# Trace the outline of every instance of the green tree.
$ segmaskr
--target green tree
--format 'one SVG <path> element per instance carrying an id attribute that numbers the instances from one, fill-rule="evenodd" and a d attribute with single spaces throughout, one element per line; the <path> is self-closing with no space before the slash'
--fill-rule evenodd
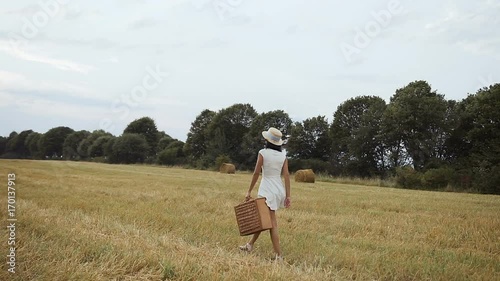
<path id="1" fill-rule="evenodd" d="M 7 138 L 7 142 L 9 141 L 18 135 L 19 134 L 15 131 L 12 131 Z"/>
<path id="2" fill-rule="evenodd" d="M 13 138 L 17 136 L 19 134 L 15 131 L 12 131 L 7 138 L 7 141 L 9 141 Z"/>
<path id="3" fill-rule="evenodd" d="M 16 135 L 8 141 L 6 147 L 6 151 L 12 153 L 17 158 L 30 158 L 31 156 L 28 148 L 25 144 L 26 139 L 29 134 L 33 133 L 33 130 L 26 130 Z"/>
<path id="4" fill-rule="evenodd" d="M 463 134 L 460 127 L 463 114 L 461 106 L 461 103 L 449 99 L 446 104 L 446 110 L 444 116 L 443 125 L 441 129 L 435 131 L 437 140 L 436 153 L 436 158 L 435 167 L 428 165 L 428 168 L 437 168 L 441 166 L 454 161 L 458 155 L 457 152 L 457 145 L 456 141 L 460 142 L 460 135 Z"/>
<path id="5" fill-rule="evenodd" d="M 393 140 L 400 139 L 402 142 L 406 151 L 410 157 L 413 165 L 417 171 L 425 170 L 427 165 L 440 158 L 439 150 L 443 145 L 444 140 L 443 136 L 446 130 L 445 118 L 447 109 L 447 103 L 443 96 L 431 90 L 431 86 L 425 81 L 416 81 L 410 83 L 406 86 L 397 90 L 390 102 L 387 113 L 385 117 L 393 123 L 394 128 L 390 134 Z"/>
<path id="6" fill-rule="evenodd" d="M 450 103 L 451 110 L 453 110 L 455 118 L 454 127 L 450 130 L 450 134 L 446 141 L 447 153 L 446 151 L 447 158 L 452 164 L 467 165 L 468 158 L 471 153 L 472 145 L 467 138 L 467 134 L 473 127 L 473 117 L 466 109 L 474 97 L 470 94 L 467 98 L 455 103 Z"/>
<path id="7" fill-rule="evenodd" d="M 369 177 L 377 176 L 382 174 L 385 168 L 385 150 L 383 140 L 381 136 L 382 124 L 382 118 L 387 105 L 384 100 L 378 97 L 372 96 L 359 96 L 361 97 L 352 98 L 343 103 L 339 106 L 334 114 L 334 120 L 330 129 L 332 140 L 332 159 L 339 172 L 348 176 Z"/>
<path id="8" fill-rule="evenodd" d="M 33 133 L 29 134 L 25 140 L 25 145 L 28 149 L 30 154 L 33 159 L 42 159 L 43 157 L 40 150 L 38 143 L 40 140 L 42 136 L 43 135 L 37 132 L 31 132 Z"/>
<path id="9" fill-rule="evenodd" d="M 5 152 L 7 143 L 8 141 L 6 137 L 0 136 L 0 155 L 1 155 Z"/>
<path id="10" fill-rule="evenodd" d="M 89 158 L 90 157 L 94 157 L 92 158 L 99 157 L 104 157 L 105 155 L 105 148 L 107 144 L 110 140 L 114 138 L 113 136 L 108 135 L 104 135 L 99 137 L 91 144 L 91 145 L 88 149 Z"/>
<path id="11" fill-rule="evenodd" d="M 95 141 L 99 138 L 105 136 L 112 136 L 112 134 L 101 129 L 97 130 L 95 130 L 91 133 L 87 135 L 84 139 L 82 139 L 78 145 L 77 151 L 81 159 L 87 159 L 88 157 L 92 157 L 90 154 L 90 149 Z"/>
<path id="12" fill-rule="evenodd" d="M 89 131 L 83 130 L 79 130 L 81 131 L 76 131 L 68 135 L 65 139 L 63 145 L 63 158 L 69 160 L 76 160 L 80 159 L 80 154 L 78 153 L 78 149 L 81 142 L 88 137 L 91 133 Z M 85 153 L 86 157 L 87 153 Z"/>
<path id="13" fill-rule="evenodd" d="M 183 164 L 185 157 L 183 156 L 185 156 L 183 152 L 184 143 L 182 141 L 176 140 L 172 140 L 170 144 L 161 151 L 158 156 L 158 163 L 162 165 L 172 165 Z"/>
<path id="14" fill-rule="evenodd" d="M 325 116 L 316 116 L 318 117 L 309 118 L 303 121 L 302 123 L 296 122 L 291 131 L 291 136 L 287 146 L 291 157 L 303 159 L 318 159 L 324 161 L 328 161 L 331 147 L 331 140 L 329 134 L 329 125 Z"/>
<path id="15" fill-rule="evenodd" d="M 163 136 L 159 141 L 157 147 L 158 151 L 163 151 L 168 145 L 174 141 L 176 141 L 173 138 L 167 135 L 165 136 Z"/>
<path id="16" fill-rule="evenodd" d="M 105 159 L 106 157 L 107 162 L 112 163 L 116 162 L 114 158 L 113 147 L 114 144 L 117 139 L 118 138 L 114 136 L 110 136 L 110 138 L 105 144 L 103 148 L 104 154 Z"/>
<path id="17" fill-rule="evenodd" d="M 175 149 L 165 149 L 161 151 L 158 156 L 158 164 L 163 165 L 171 166 L 176 164 L 177 158 L 177 150 Z"/>
<path id="18" fill-rule="evenodd" d="M 466 142 L 470 144 L 470 156 L 469 165 L 472 166 L 474 178 L 474 186 L 483 192 L 500 194 L 500 97 L 500 84 L 496 84 L 486 88 L 481 89 L 473 96 L 468 98 L 465 104 L 465 117 L 469 122 L 469 129 L 466 135 Z"/>
<path id="19" fill-rule="evenodd" d="M 394 175 L 395 175 L 397 171 L 397 167 L 403 167 L 407 166 L 411 164 L 411 158 L 408 153 L 405 147 L 404 138 L 402 132 L 402 124 L 397 119 L 396 115 L 397 107 L 386 107 L 385 111 L 382 118 L 382 137 L 385 149 L 385 155 L 384 160 L 386 168 L 389 171 Z"/>
<path id="20" fill-rule="evenodd" d="M 254 108 L 249 104 L 236 104 L 221 110 L 214 116 L 207 129 L 208 142 L 207 151 L 211 163 L 214 163 L 216 157 L 223 154 L 228 155 L 238 164 L 247 162 L 246 155 L 242 149 L 242 139 L 247 134 L 252 123 L 257 114 Z"/>
<path id="21" fill-rule="evenodd" d="M 51 129 L 44 134 L 42 136 L 39 141 L 39 147 L 41 155 L 51 157 L 58 157 L 62 156 L 63 152 L 63 145 L 66 137 L 70 134 L 74 132 L 74 130 L 68 127 L 61 126 L 57 127 Z"/>
<path id="22" fill-rule="evenodd" d="M 158 131 L 157 138 L 159 140 L 163 138 L 164 137 L 171 137 L 164 131 Z"/>
<path id="23" fill-rule="evenodd" d="M 116 138 L 113 142 L 111 161 L 113 163 L 127 164 L 136 163 L 142 163 L 146 158 L 148 154 L 149 148 L 148 144 L 144 136 L 139 134 L 126 133 L 121 136 Z"/>
<path id="24" fill-rule="evenodd" d="M 15 138 L 16 138 L 18 134 L 16 131 L 12 131 L 7 138 L 6 137 L 5 144 L 4 153 L 1 155 L 3 159 L 4 158 L 13 159 L 18 158 L 18 155 L 9 150 L 9 143 L 12 143 Z"/>
<path id="25" fill-rule="evenodd" d="M 192 161 L 199 159 L 206 154 L 208 141 L 208 127 L 212 121 L 216 113 L 210 110 L 205 109 L 196 117 L 195 121 L 191 123 L 191 127 L 188 133 L 186 142 L 184 148 L 184 153 L 189 156 Z"/>
<path id="26" fill-rule="evenodd" d="M 307 144 L 307 140 L 305 136 L 305 130 L 303 124 L 300 122 L 296 122 L 291 126 L 290 133 L 291 136 L 287 143 L 287 152 L 289 156 L 293 159 L 305 159 L 309 158 L 308 152 L 303 149 Z"/>
<path id="27" fill-rule="evenodd" d="M 154 120 L 149 117 L 143 117 L 135 120 L 128 124 L 123 133 L 125 134 L 127 133 L 138 134 L 143 135 L 147 142 L 150 149 L 147 156 L 151 156 L 155 155 L 160 135 Z"/>

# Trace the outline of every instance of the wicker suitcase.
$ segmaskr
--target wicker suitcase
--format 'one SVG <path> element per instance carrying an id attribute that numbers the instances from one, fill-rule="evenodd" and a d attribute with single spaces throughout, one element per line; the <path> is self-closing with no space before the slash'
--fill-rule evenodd
<path id="1" fill-rule="evenodd" d="M 270 213 L 269 209 L 265 201 L 265 198 L 257 198 L 240 204 L 234 207 L 236 216 L 237 223 L 239 228 L 240 235 L 244 236 L 256 233 L 265 230 L 272 228 Z"/>

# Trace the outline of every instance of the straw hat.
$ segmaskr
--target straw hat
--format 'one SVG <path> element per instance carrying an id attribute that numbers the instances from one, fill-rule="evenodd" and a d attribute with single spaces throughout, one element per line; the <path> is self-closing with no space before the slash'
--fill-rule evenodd
<path id="1" fill-rule="evenodd" d="M 271 127 L 266 131 L 264 131 L 263 130 L 262 135 L 266 140 L 275 145 L 280 146 L 283 144 L 282 135 L 281 131 L 273 127 Z"/>

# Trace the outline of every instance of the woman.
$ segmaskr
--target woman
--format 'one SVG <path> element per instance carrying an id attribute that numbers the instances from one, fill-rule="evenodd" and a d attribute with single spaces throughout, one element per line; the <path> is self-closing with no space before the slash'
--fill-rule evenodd
<path id="1" fill-rule="evenodd" d="M 262 179 L 258 191 L 258 197 L 262 197 L 266 198 L 266 203 L 270 210 L 271 215 L 272 227 L 270 230 L 270 234 L 275 254 L 275 260 L 282 260 L 282 253 L 280 248 L 277 221 L 276 220 L 276 210 L 283 207 L 287 208 L 291 205 L 290 192 L 290 181 L 288 167 L 288 162 L 286 158 L 286 152 L 282 150 L 283 141 L 282 134 L 278 129 L 272 127 L 267 131 L 263 131 L 262 134 L 266 142 L 265 148 L 259 151 L 256 165 L 253 174 L 250 186 L 245 198 L 247 202 L 251 197 L 251 192 L 255 185 L 262 170 Z M 241 250 L 251 252 L 254 244 L 260 235 L 260 232 L 253 235 L 250 241 L 244 245 L 239 247 Z M 281 174 L 284 178 L 284 187 L 281 178 Z"/>

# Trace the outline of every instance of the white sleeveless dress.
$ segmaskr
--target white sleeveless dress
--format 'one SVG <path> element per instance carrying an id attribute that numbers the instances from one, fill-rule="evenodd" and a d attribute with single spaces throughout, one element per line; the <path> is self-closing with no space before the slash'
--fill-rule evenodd
<path id="1" fill-rule="evenodd" d="M 284 207 L 284 203 L 286 196 L 286 191 L 281 178 L 282 167 L 286 158 L 286 151 L 284 150 L 281 152 L 271 149 L 263 149 L 258 152 L 263 156 L 262 177 L 258 191 L 258 197 L 266 197 L 266 203 L 271 210 L 276 210 Z"/>

